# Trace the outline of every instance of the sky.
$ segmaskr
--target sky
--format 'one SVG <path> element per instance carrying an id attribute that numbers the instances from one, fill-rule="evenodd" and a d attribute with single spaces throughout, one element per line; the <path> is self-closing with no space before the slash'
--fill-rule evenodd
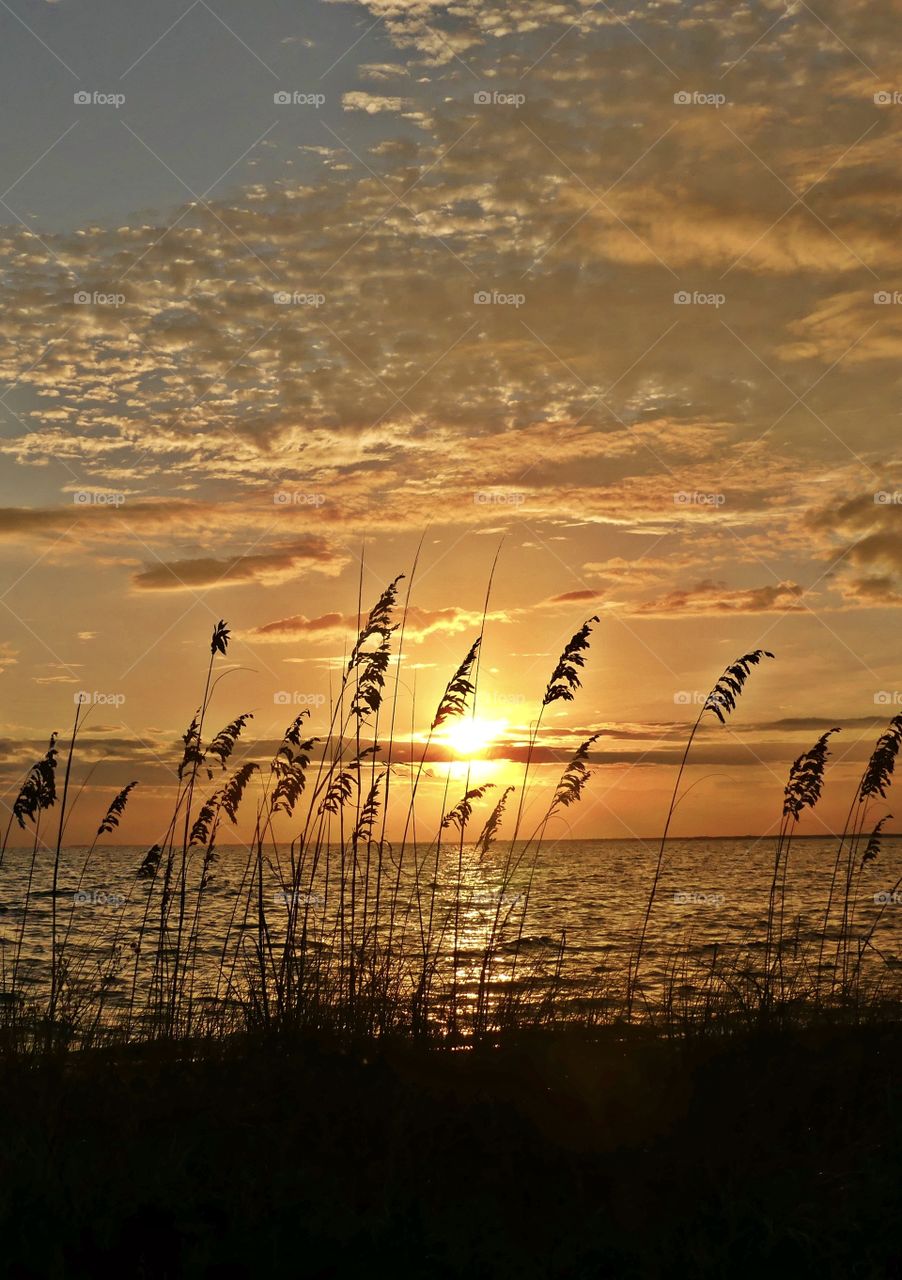
<path id="1" fill-rule="evenodd" d="M 674 826 L 677 834 L 764 833 L 774 828 L 790 761 L 836 725 L 824 804 L 801 828 L 812 834 L 841 825 L 856 778 L 882 725 L 901 709 L 902 503 L 899 372 L 902 351 L 901 2 L 621 3 L 402 0 L 160 1 L 3 0 L 0 6 L 0 247 L 5 303 L 0 321 L 0 746 L 6 805 L 52 731 L 67 732 L 78 696 L 88 695 L 75 775 L 84 789 L 67 835 L 89 840 L 111 793 L 139 778 L 120 837 L 131 844 L 158 838 L 185 728 L 202 693 L 212 625 L 226 618 L 233 636 L 211 720 L 254 711 L 243 749 L 261 759 L 300 707 L 321 732 L 359 616 L 399 572 L 410 601 L 398 687 L 400 735 L 420 741 L 442 689 L 486 620 L 479 679 L 480 779 L 515 785 L 545 685 L 564 643 L 589 615 L 599 616 L 579 698 L 551 706 L 537 731 L 535 805 L 580 741 L 596 733 L 591 787 L 553 835 L 651 838 L 661 827 L 686 733 L 712 683 L 734 657 L 761 646 L 777 656 L 755 672 L 727 727 L 705 717 Z M 437 804 L 445 775 L 439 758 L 426 789 Z"/>

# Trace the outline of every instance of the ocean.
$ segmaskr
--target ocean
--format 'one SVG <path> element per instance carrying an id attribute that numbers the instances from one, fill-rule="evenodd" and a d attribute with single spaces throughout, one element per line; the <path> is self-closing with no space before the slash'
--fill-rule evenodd
<path id="1" fill-rule="evenodd" d="M 616 1006 L 643 919 L 657 856 L 657 844 L 636 840 L 578 840 L 547 844 L 533 866 L 534 849 L 528 849 L 513 875 L 504 876 L 510 847 L 501 842 L 482 858 L 471 845 L 448 845 L 437 857 L 434 846 L 409 847 L 399 869 L 397 851 L 370 849 L 368 889 L 364 850 L 355 869 L 345 862 L 343 895 L 341 853 L 333 847 L 299 878 L 295 910 L 306 919 L 308 947 L 343 964 L 351 940 L 387 943 L 408 959 L 411 973 L 427 951 L 440 981 L 453 981 L 464 1001 L 479 988 L 487 942 L 494 936 L 497 952 L 487 976 L 500 990 L 512 979 L 553 975 L 557 991 L 602 1008 Z M 763 958 L 775 843 L 773 837 L 670 840 L 643 951 L 642 978 L 649 991 L 671 990 L 687 1000 L 705 990 L 715 963 L 751 976 Z M 128 1000 L 135 971 L 136 943 L 144 927 L 140 955 L 150 955 L 159 931 L 160 873 L 151 900 L 148 881 L 135 876 L 147 849 L 120 845 L 96 850 L 85 867 L 86 849 L 64 849 L 56 896 L 57 934 L 75 985 L 103 984 L 105 1008 L 113 1010 Z M 223 955 L 233 976 L 252 955 L 257 935 L 257 893 L 248 908 L 248 884 L 254 868 L 246 849 L 228 845 L 217 851 L 204 892 L 198 897 L 201 854 L 192 854 L 183 919 L 183 942 L 191 938 L 199 992 L 221 989 Z M 0 871 L 0 979 L 3 991 L 37 995 L 49 984 L 53 903 L 51 853 L 11 848 Z M 843 861 L 824 947 L 824 916 L 835 864 L 838 839 L 795 839 L 789 857 L 782 927 L 787 964 L 797 973 L 831 972 L 845 874 Z M 902 860 L 902 838 L 886 837 L 877 859 L 856 872 L 853 934 L 867 941 L 861 971 L 885 984 L 902 965 L 902 893 L 896 887 Z M 286 852 L 265 857 L 263 903 L 272 944 L 277 947 L 291 906 L 292 882 Z M 180 905 L 175 895 L 167 943 L 171 947 Z"/>

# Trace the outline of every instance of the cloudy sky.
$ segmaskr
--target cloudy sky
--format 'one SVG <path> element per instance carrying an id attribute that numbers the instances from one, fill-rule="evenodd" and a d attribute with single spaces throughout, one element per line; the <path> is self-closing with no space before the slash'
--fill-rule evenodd
<path id="1" fill-rule="evenodd" d="M 732 657 L 763 644 L 777 659 L 755 675 L 730 726 L 705 729 L 677 825 L 682 833 L 766 832 L 776 818 L 787 764 L 824 729 L 839 724 L 827 803 L 806 830 L 841 820 L 857 770 L 879 728 L 901 703 L 902 469 L 898 359 L 902 356 L 901 2 L 729 3 L 482 0 L 156 0 L 9 0 L 0 7 L 2 314 L 0 356 L 3 774 L 10 789 L 54 728 L 66 732 L 78 691 L 92 695 L 82 754 L 87 790 L 72 836 L 89 834 L 111 789 L 141 778 L 124 839 L 153 839 L 180 737 L 201 693 L 211 624 L 226 617 L 235 635 L 213 718 L 255 711 L 249 751 L 279 736 L 291 707 L 310 704 L 318 730 L 358 613 L 400 571 L 411 589 L 399 705 L 422 725 L 479 628 L 493 562 L 478 712 L 492 741 L 482 776 L 514 782 L 528 726 L 562 645 L 589 614 L 599 615 L 583 695 L 542 721 L 539 778 L 551 779 L 578 740 L 597 731 L 597 777 L 571 827 L 575 835 L 650 836 L 659 828 L 682 738 L 702 696 Z"/>

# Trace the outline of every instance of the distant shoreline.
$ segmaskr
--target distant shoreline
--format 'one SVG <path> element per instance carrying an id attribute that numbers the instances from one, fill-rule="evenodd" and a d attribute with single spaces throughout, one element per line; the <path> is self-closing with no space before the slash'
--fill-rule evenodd
<path id="1" fill-rule="evenodd" d="M 766 834 L 704 835 L 670 836 L 667 843 L 711 842 L 715 841 L 728 842 L 753 841 L 757 843 L 776 840 L 777 834 L 772 832 Z M 622 837 L 616 836 L 603 837 L 595 836 L 562 838 L 553 841 L 555 846 L 575 844 L 598 843 L 620 844 L 631 843 L 652 844 L 660 841 L 660 833 L 645 836 L 635 835 Z M 839 841 L 842 837 L 840 833 L 803 834 L 793 834 L 793 843 L 808 841 Z M 223 841 L 216 844 L 217 850 L 225 851 L 238 850 L 247 851 L 247 844 Z M 150 842 L 137 843 L 107 844 L 105 849 L 143 849 L 149 846 Z M 883 843 L 902 841 L 902 833 L 884 833 Z M 30 851 L 32 846 L 9 844 L 8 851 Z M 82 844 L 70 844 L 63 847 L 68 850 L 86 849 L 90 846 Z M 520 839 L 514 843 L 525 844 L 525 840 Z"/>

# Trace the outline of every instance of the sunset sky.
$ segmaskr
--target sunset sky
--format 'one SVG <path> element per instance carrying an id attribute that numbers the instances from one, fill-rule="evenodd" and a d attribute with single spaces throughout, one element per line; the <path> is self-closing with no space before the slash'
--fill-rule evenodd
<path id="1" fill-rule="evenodd" d="M 133 777 L 141 780 L 120 835 L 129 844 L 157 839 L 181 736 L 201 695 L 213 623 L 225 617 L 234 633 L 212 721 L 254 711 L 246 754 L 260 760 L 299 707 L 312 706 L 311 732 L 322 731 L 362 596 L 365 608 L 421 551 L 411 590 L 398 721 L 426 728 L 444 685 L 478 632 L 494 557 L 477 713 L 494 740 L 479 777 L 516 785 L 527 732 L 562 646 L 589 614 L 599 615 L 580 698 L 551 706 L 539 732 L 538 779 L 552 780 L 581 739 L 599 732 L 586 799 L 552 835 L 651 837 L 660 829 L 688 723 L 727 662 L 760 645 L 777 658 L 755 672 L 730 725 L 703 731 L 676 834 L 764 833 L 776 820 L 788 764 L 826 728 L 839 725 L 824 805 L 801 829 L 815 833 L 842 823 L 853 782 L 881 726 L 902 708 L 902 465 L 899 372 L 902 353 L 901 0 L 733 3 L 482 0 L 210 0 L 7 0 L 0 8 L 2 310 L 0 355 L 2 764 L 7 800 L 53 729 L 66 734 L 79 690 L 91 694 L 77 777 L 88 782 L 67 836 L 90 839 L 108 797 Z"/>

